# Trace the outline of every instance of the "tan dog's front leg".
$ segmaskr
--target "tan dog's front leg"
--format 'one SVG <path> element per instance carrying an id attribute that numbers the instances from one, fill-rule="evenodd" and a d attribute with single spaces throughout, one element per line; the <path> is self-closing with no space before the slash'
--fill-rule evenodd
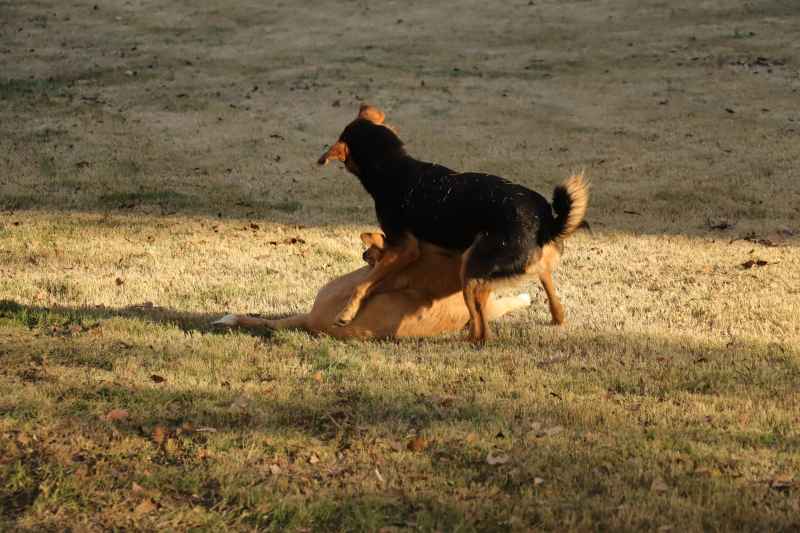
<path id="1" fill-rule="evenodd" d="M 377 284 L 389 276 L 402 270 L 417 259 L 420 255 L 419 244 L 416 238 L 409 234 L 405 234 L 402 238 L 395 243 L 389 243 L 383 250 L 379 261 L 374 266 L 365 280 L 356 286 L 348 302 L 336 318 L 335 324 L 339 326 L 346 326 L 356 317 L 363 301 L 367 298 Z M 380 234 L 362 234 L 362 240 L 367 244 L 364 236 L 369 236 L 369 245 L 377 245 L 376 241 L 372 241 L 372 236 Z"/>

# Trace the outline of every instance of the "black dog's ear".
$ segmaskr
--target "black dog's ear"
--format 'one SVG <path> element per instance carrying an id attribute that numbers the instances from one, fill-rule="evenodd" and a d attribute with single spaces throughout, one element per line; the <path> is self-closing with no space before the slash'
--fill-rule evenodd
<path id="1" fill-rule="evenodd" d="M 374 106 L 366 104 L 361 104 L 357 118 L 365 119 L 377 125 L 383 125 L 385 118 L 385 114 L 381 110 Z"/>

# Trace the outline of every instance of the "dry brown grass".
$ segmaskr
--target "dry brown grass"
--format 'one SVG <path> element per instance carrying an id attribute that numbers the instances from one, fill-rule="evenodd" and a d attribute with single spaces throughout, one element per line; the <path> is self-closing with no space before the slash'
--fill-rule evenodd
<path id="1" fill-rule="evenodd" d="M 48 1 L 0 4 L 0 507 L 0 529 L 101 529 L 436 530 L 791 530 L 800 527 L 800 318 L 800 190 L 799 45 L 792 32 L 800 15 L 793 1 L 731 2 L 585 2 L 386 4 L 163 3 L 113 2 L 67 6 Z M 478 352 L 454 336 L 424 341 L 342 342 L 285 331 L 268 337 L 210 332 L 206 323 L 226 311 L 286 314 L 307 308 L 323 282 L 360 265 L 359 231 L 375 229 L 371 201 L 344 169 L 316 170 L 313 162 L 365 99 L 383 106 L 414 154 L 455 167 L 500 173 L 546 194 L 573 169 L 585 166 L 594 186 L 588 218 L 596 232 L 571 237 L 555 283 L 567 309 L 567 327 L 551 329 L 543 293 L 529 311 L 497 322 L 497 339 Z M 114 408 L 128 412 L 122 420 L 105 419 Z M 743 268 L 751 258 L 768 264 Z"/>

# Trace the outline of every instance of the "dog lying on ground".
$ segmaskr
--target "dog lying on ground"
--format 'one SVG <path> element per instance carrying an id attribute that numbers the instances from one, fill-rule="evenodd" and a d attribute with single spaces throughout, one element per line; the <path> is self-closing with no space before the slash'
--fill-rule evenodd
<path id="1" fill-rule="evenodd" d="M 336 337 L 376 338 L 426 336 L 459 331 L 464 328 L 470 318 L 463 300 L 459 278 L 461 255 L 427 243 L 419 243 L 419 258 L 405 269 L 388 276 L 380 282 L 355 318 L 345 326 L 335 325 L 337 315 L 349 299 L 354 289 L 365 280 L 380 261 L 385 252 L 383 235 L 376 233 L 365 233 L 360 237 L 368 248 L 364 253 L 364 258 L 369 265 L 331 281 L 320 290 L 309 313 L 274 320 L 244 315 L 227 315 L 212 324 L 217 326 L 280 329 L 291 328 L 326 334 Z M 527 292 L 515 296 L 493 297 L 486 302 L 486 312 L 492 320 L 512 311 L 529 306 L 531 301 Z"/>
<path id="2" fill-rule="evenodd" d="M 387 240 L 381 260 L 356 287 L 337 318 L 337 324 L 345 326 L 358 316 L 361 305 L 383 279 L 413 264 L 419 257 L 421 240 L 461 254 L 460 285 L 470 318 L 470 340 L 480 344 L 489 337 L 488 307 L 493 290 L 501 284 L 518 281 L 525 276 L 538 276 L 548 296 L 554 323 L 559 324 L 564 320 L 563 308 L 555 292 L 551 274 L 557 263 L 563 247 L 563 241 L 582 225 L 588 203 L 588 187 L 582 175 L 574 175 L 554 189 L 552 205 L 537 193 L 500 177 L 477 173 L 459 173 L 441 165 L 419 161 L 408 155 L 401 140 L 392 129 L 384 125 L 385 114 L 374 106 L 362 105 L 355 121 L 347 125 L 337 141 L 317 161 L 322 166 L 330 160 L 341 160 L 373 198 L 378 220 Z"/>

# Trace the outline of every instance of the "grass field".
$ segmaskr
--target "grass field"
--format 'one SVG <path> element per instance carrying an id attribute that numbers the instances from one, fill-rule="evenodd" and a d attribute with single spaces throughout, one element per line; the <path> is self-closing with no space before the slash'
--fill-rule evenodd
<path id="1" fill-rule="evenodd" d="M 530 530 L 795 531 L 800 527 L 800 12 L 796 0 L 692 1 L 373 2 L 70 2 L 0 2 L 0 530 L 526 531 Z M 594 230 L 571 238 L 555 281 L 566 308 L 568 325 L 553 329 L 542 290 L 533 285 L 534 306 L 495 323 L 495 339 L 480 351 L 463 342 L 463 333 L 429 340 L 346 342 L 294 332 L 259 335 L 213 331 L 207 324 L 227 311 L 282 315 L 308 309 L 320 285 L 361 265 L 359 232 L 376 228 L 371 199 L 342 167 L 319 169 L 313 163 L 365 100 L 383 107 L 413 155 L 457 168 L 498 173 L 546 194 L 574 169 L 585 168 L 593 184 L 588 218 Z"/>

